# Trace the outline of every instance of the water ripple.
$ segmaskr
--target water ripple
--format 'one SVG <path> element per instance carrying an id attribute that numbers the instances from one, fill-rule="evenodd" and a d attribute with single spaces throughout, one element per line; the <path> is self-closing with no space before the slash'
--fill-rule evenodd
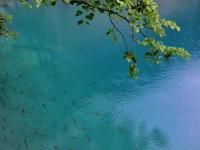
<path id="1" fill-rule="evenodd" d="M 92 104 L 92 108 L 96 111 L 104 113 L 108 113 L 117 114 L 123 111 L 123 106 L 124 104 L 120 101 L 121 97 L 117 97 L 116 95 L 98 95 L 100 96 L 93 97 L 91 98 Z"/>

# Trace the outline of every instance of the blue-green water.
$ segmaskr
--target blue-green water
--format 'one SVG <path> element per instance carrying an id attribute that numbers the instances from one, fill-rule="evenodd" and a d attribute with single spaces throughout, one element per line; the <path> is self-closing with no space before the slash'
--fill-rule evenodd
<path id="1" fill-rule="evenodd" d="M 7 11 L 14 14 L 13 26 L 19 33 L 18 38 L 14 40 L 1 40 L 0 57 L 0 150 L 200 150 L 200 144 L 200 50 L 200 4 L 199 0 L 161 0 L 160 5 L 163 17 L 175 19 L 182 27 L 182 33 L 169 32 L 165 42 L 169 44 L 185 47 L 190 50 L 192 55 L 189 61 L 175 58 L 169 63 L 157 65 L 140 60 L 140 76 L 138 80 L 128 78 L 128 64 L 122 58 L 124 47 L 122 42 L 115 43 L 109 38 L 104 35 L 110 23 L 105 16 L 97 16 L 91 26 L 76 26 L 77 18 L 74 17 L 74 8 L 59 6 L 51 9 L 45 8 L 34 10 L 30 10 L 13 2 Z M 142 56 L 142 49 L 129 42 L 129 46 L 134 47 L 137 51 L 138 55 Z"/>

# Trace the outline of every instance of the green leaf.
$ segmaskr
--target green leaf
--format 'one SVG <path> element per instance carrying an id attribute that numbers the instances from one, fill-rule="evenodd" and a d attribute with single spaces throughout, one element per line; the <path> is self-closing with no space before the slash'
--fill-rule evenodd
<path id="1" fill-rule="evenodd" d="M 77 10 L 76 15 L 77 16 L 79 16 L 83 14 L 83 11 L 79 10 Z"/>
<path id="2" fill-rule="evenodd" d="M 94 16 L 94 15 L 95 14 L 91 13 L 87 15 L 86 14 L 86 19 L 91 20 L 89 21 L 93 20 Z"/>
<path id="3" fill-rule="evenodd" d="M 131 51 L 127 51 L 124 53 L 124 57 L 128 62 L 132 62 L 136 63 L 137 59 L 136 55 Z"/>
<path id="4" fill-rule="evenodd" d="M 57 0 L 52 0 L 51 3 L 52 6 L 55 6 L 57 2 L 55 1 Z"/>
<path id="5" fill-rule="evenodd" d="M 106 31 L 106 35 L 108 35 L 113 34 L 114 30 L 114 28 L 109 28 L 107 32 Z"/>
<path id="6" fill-rule="evenodd" d="M 83 24 L 83 20 L 80 20 L 76 23 L 79 25 Z"/>

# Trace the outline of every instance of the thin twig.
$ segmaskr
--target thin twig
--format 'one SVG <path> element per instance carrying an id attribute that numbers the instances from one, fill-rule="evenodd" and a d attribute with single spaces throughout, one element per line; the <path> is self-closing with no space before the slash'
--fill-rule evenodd
<path id="1" fill-rule="evenodd" d="M 123 34 L 117 27 L 114 23 L 109 13 L 109 18 L 111 23 L 116 30 L 121 36 L 124 42 L 126 48 L 128 51 L 128 47 L 126 41 L 126 40 Z"/>

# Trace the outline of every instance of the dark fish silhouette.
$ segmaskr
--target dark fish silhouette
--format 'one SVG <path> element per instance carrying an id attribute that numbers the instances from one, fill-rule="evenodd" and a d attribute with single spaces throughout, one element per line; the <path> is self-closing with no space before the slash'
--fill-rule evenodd
<path id="1" fill-rule="evenodd" d="M 64 90 L 61 92 L 66 93 L 67 93 L 67 90 Z"/>
<path id="2" fill-rule="evenodd" d="M 22 112 L 24 115 L 25 113 L 25 109 L 23 107 Z"/>
<path id="3" fill-rule="evenodd" d="M 46 105 L 44 104 L 41 105 L 45 108 L 46 108 Z"/>
<path id="4" fill-rule="evenodd" d="M 55 101 L 56 99 L 56 97 L 52 98 L 52 101 Z"/>
<path id="5" fill-rule="evenodd" d="M 94 81 L 90 82 L 95 85 L 98 84 Z"/>
<path id="6" fill-rule="evenodd" d="M 80 130 L 83 130 L 92 131 L 92 129 L 83 127 L 84 128 L 80 128 Z"/>
<path id="7" fill-rule="evenodd" d="M 54 146 L 54 149 L 56 150 L 60 150 L 62 149 L 57 146 Z"/>
<path id="8" fill-rule="evenodd" d="M 34 128 L 34 134 L 37 136 L 38 135 L 37 130 L 37 128 Z"/>
<path id="9" fill-rule="evenodd" d="M 6 127 L 2 125 L 3 126 L 1 126 L 4 131 L 6 129 Z"/>
<path id="10" fill-rule="evenodd" d="M 7 141 L 7 137 L 5 135 L 4 139 L 5 143 Z"/>
<path id="11" fill-rule="evenodd" d="M 24 139 L 24 143 L 26 148 L 28 148 L 28 144 L 27 139 Z"/>
<path id="12" fill-rule="evenodd" d="M 89 134 L 87 137 L 88 139 L 89 144 L 91 142 L 91 138 Z"/>
<path id="13" fill-rule="evenodd" d="M 5 122 L 6 120 L 4 116 L 2 120 Z"/>

